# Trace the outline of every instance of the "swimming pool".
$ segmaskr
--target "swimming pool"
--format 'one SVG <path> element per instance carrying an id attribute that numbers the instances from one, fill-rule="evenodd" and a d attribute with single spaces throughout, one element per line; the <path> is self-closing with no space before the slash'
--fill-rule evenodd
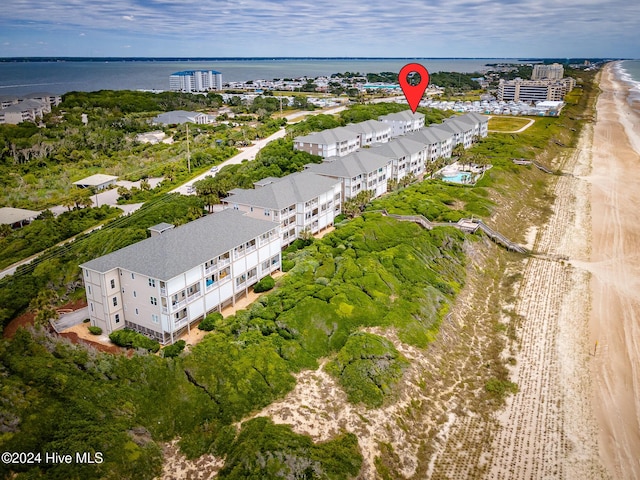
<path id="1" fill-rule="evenodd" d="M 465 172 L 459 172 L 458 174 L 452 175 L 443 176 L 441 180 L 452 183 L 465 184 L 472 184 L 472 177 L 471 173 Z"/>

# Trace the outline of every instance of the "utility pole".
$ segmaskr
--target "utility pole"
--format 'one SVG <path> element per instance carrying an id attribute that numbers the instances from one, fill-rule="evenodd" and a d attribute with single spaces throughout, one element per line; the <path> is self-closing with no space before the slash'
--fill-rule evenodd
<path id="1" fill-rule="evenodd" d="M 189 134 L 188 123 L 186 123 L 186 132 L 187 152 L 187 158 L 188 172 L 191 173 L 190 164 L 190 160 L 189 141 Z"/>

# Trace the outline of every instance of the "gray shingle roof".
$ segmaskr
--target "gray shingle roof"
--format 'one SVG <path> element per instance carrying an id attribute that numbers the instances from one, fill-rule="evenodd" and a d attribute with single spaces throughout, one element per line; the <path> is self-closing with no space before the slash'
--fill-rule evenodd
<path id="1" fill-rule="evenodd" d="M 399 137 L 387 143 L 374 146 L 371 148 L 371 152 L 378 155 L 382 155 L 388 158 L 398 158 L 409 155 L 412 155 L 426 148 L 425 143 L 407 138 L 408 137 Z"/>
<path id="2" fill-rule="evenodd" d="M 197 112 L 186 111 L 182 110 L 173 111 L 160 114 L 153 119 L 153 123 L 159 123 L 167 125 L 180 124 L 188 122 L 196 123 L 195 122 L 196 117 L 201 114 Z"/>
<path id="3" fill-rule="evenodd" d="M 338 181 L 308 171 L 304 171 L 285 176 L 278 181 L 258 188 L 245 190 L 235 189 L 224 201 L 231 204 L 247 205 L 279 210 L 299 202 L 306 202 L 333 188 Z"/>
<path id="4" fill-rule="evenodd" d="M 383 167 L 389 163 L 390 159 L 384 156 L 379 155 L 369 150 L 360 150 L 342 157 L 331 157 L 320 164 L 309 164 L 308 169 L 319 174 L 343 178 L 352 178 L 358 175 L 373 172 Z"/>
<path id="5" fill-rule="evenodd" d="M 408 109 L 397 113 L 393 113 L 378 117 L 380 121 L 412 121 L 417 118 L 424 118 L 424 114 L 417 112 L 415 114 L 411 112 L 412 111 Z"/>
<path id="6" fill-rule="evenodd" d="M 453 137 L 453 133 L 440 129 L 434 128 L 432 127 L 425 127 L 418 130 L 414 132 L 407 134 L 405 138 L 411 139 L 425 144 L 426 145 L 436 144 L 447 140 L 448 139 Z"/>
<path id="7" fill-rule="evenodd" d="M 384 122 L 379 121 L 375 120 L 368 120 L 354 124 L 350 124 L 344 127 L 344 128 L 357 133 L 371 133 L 375 134 L 379 132 L 383 132 L 390 129 L 390 126 Z"/>
<path id="8" fill-rule="evenodd" d="M 106 272 L 118 267 L 154 278 L 167 281 L 176 276 L 219 255 L 229 251 L 235 247 L 275 228 L 279 225 L 270 221 L 251 218 L 238 211 L 229 209 L 215 214 L 209 215 L 158 235 L 82 264 L 81 267 L 100 272 Z"/>
<path id="9" fill-rule="evenodd" d="M 310 135 L 296 137 L 293 141 L 298 142 L 316 144 L 329 144 L 338 143 L 350 140 L 356 139 L 358 135 L 351 130 L 345 127 L 337 127 L 332 129 L 328 129 L 323 131 L 309 134 Z"/>

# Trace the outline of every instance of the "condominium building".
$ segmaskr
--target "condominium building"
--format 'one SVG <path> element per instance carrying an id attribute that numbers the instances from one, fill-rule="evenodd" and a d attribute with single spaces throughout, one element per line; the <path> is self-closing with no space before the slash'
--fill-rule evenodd
<path id="1" fill-rule="evenodd" d="M 391 126 L 391 137 L 396 137 L 421 129 L 425 124 L 425 116 L 419 112 L 413 113 L 409 110 L 405 110 L 397 113 L 393 113 L 379 117 L 378 120 L 387 123 Z"/>
<path id="2" fill-rule="evenodd" d="M 176 228 L 165 224 L 161 228 L 153 229 L 155 233 L 152 237 L 80 265 L 85 286 L 91 324 L 99 327 L 107 334 L 125 327 L 138 331 L 163 343 L 172 343 L 207 313 L 235 303 L 236 299 L 246 295 L 248 288 L 265 276 L 280 268 L 281 258 L 281 244 L 278 223 L 251 217 L 235 210 L 226 210 L 219 213 L 209 215 Z"/>
<path id="3" fill-rule="evenodd" d="M 16 124 L 24 122 L 35 122 L 42 118 L 46 113 L 50 113 L 53 106 L 58 106 L 61 102 L 61 95 L 45 93 L 34 93 L 23 97 L 7 96 L 0 97 L 0 124 Z"/>
<path id="4" fill-rule="evenodd" d="M 336 179 L 327 177 L 308 171 L 303 171 L 280 178 L 268 177 L 254 184 L 256 188 L 252 189 L 236 189 L 229 191 L 230 195 L 221 201 L 225 207 L 246 212 L 250 217 L 267 219 L 280 223 L 281 245 L 286 246 L 307 232 L 313 234 L 333 225 L 335 217 L 341 213 L 341 182 Z"/>
<path id="5" fill-rule="evenodd" d="M 503 101 L 520 101 L 529 102 L 552 101 L 562 101 L 567 93 L 569 93 L 575 86 L 575 79 L 568 77 L 560 80 L 523 80 L 519 78 L 507 81 L 501 79 L 498 88 L 498 100 Z"/>
<path id="6" fill-rule="evenodd" d="M 407 175 L 412 174 L 417 177 L 423 174 L 425 170 L 425 160 L 427 156 L 427 147 L 425 144 L 407 137 L 400 137 L 394 139 L 388 143 L 374 146 L 370 149 L 371 153 L 385 157 L 391 160 L 391 178 L 397 181 L 399 181 Z"/>
<path id="7" fill-rule="evenodd" d="M 454 136 L 450 131 L 446 130 L 436 129 L 435 126 L 426 127 L 411 133 L 406 136 L 407 139 L 422 143 L 426 146 L 425 158 L 425 162 L 433 162 L 440 158 L 450 158 L 452 154 Z"/>
<path id="8" fill-rule="evenodd" d="M 334 156 L 343 156 L 355 152 L 360 146 L 361 141 L 359 133 L 347 127 L 338 127 L 294 138 L 294 150 L 304 151 L 313 155 L 318 155 L 326 158 Z"/>
<path id="9" fill-rule="evenodd" d="M 541 80 L 545 79 L 550 80 L 559 80 L 563 78 L 564 74 L 564 69 L 563 65 L 556 63 L 548 65 L 542 64 L 538 64 L 534 65 L 531 77 L 531 80 Z"/>
<path id="10" fill-rule="evenodd" d="M 214 70 L 189 70 L 185 71 L 176 72 L 170 75 L 169 82 L 170 90 L 182 92 L 204 92 L 212 90 L 222 90 L 222 74 Z"/>
<path id="11" fill-rule="evenodd" d="M 343 157 L 330 157 L 320 164 L 310 164 L 306 166 L 308 170 L 317 174 L 340 180 L 342 189 L 342 197 L 343 201 L 353 198 L 362 191 L 370 191 L 373 199 L 387 192 L 387 180 L 391 178 L 392 160 L 388 157 L 376 154 L 372 149 L 364 149 Z"/>
<path id="12" fill-rule="evenodd" d="M 365 147 L 377 143 L 385 143 L 389 141 L 391 137 L 391 126 L 389 123 L 373 120 L 368 120 L 354 124 L 350 124 L 343 128 L 345 128 L 358 134 L 359 138 L 359 147 Z"/>

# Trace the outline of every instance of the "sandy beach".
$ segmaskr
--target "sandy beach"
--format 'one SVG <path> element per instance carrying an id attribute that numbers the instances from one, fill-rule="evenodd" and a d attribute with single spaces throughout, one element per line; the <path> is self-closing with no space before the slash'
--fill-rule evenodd
<path id="1" fill-rule="evenodd" d="M 640 118 L 637 112 L 632 111 L 627 102 L 628 86 L 615 75 L 614 67 L 610 64 L 601 74 L 601 93 L 598 102 L 592 154 L 592 172 L 589 178 L 591 189 L 592 234 L 591 260 L 587 267 L 592 274 L 591 344 L 598 342 L 597 352 L 592 366 L 594 381 L 594 402 L 599 428 L 600 456 L 612 477 L 618 479 L 640 479 L 640 224 L 637 219 L 640 208 L 639 168 L 640 164 Z"/>

